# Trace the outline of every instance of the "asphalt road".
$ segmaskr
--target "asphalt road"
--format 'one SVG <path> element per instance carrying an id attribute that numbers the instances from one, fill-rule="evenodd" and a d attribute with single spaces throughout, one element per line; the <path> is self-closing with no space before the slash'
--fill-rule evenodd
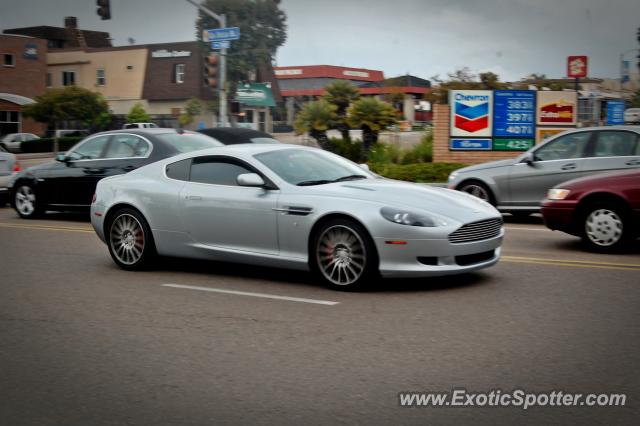
<path id="1" fill-rule="evenodd" d="M 119 270 L 82 216 L 52 215 L 43 220 L 21 221 L 9 208 L 1 208 L 0 215 L 0 425 L 108 425 L 361 424 L 365 425 L 488 424 L 636 424 L 640 411 L 640 243 L 630 254 L 607 256 L 584 252 L 576 239 L 546 230 L 536 218 L 526 222 L 508 223 L 502 261 L 494 267 L 474 274 L 436 279 L 386 281 L 373 292 L 341 293 L 322 288 L 308 274 L 274 269 L 169 259 L 154 271 L 133 273 Z M 448 391 L 457 388 L 480 391 L 523 389 L 528 392 L 626 393 L 625 407 L 441 408 L 403 408 L 398 403 L 399 391 Z"/>

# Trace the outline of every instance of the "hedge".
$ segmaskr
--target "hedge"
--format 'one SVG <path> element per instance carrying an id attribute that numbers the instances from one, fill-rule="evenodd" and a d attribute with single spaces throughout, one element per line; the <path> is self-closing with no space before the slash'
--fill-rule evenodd
<path id="1" fill-rule="evenodd" d="M 21 143 L 20 148 L 21 152 L 26 153 L 34 153 L 53 152 L 54 148 L 54 138 L 40 138 L 42 139 L 33 140 Z M 76 144 L 76 143 L 85 137 L 64 137 L 58 139 L 59 143 L 59 151 L 66 151 Z"/>
<path id="2" fill-rule="evenodd" d="M 388 178 L 393 179 L 414 182 L 426 183 L 447 182 L 449 174 L 455 170 L 466 166 L 466 164 L 456 163 L 419 163 L 402 165 L 394 164 L 380 164 L 370 163 L 369 165 L 372 171 Z"/>

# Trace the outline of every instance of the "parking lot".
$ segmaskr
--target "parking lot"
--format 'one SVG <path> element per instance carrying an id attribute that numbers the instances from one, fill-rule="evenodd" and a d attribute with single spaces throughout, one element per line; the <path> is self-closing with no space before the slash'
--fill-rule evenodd
<path id="1" fill-rule="evenodd" d="M 34 424 L 96 425 L 105 424 L 459 424 L 466 421 L 481 424 L 631 424 L 637 421 L 640 390 L 637 367 L 640 363 L 640 291 L 640 243 L 625 255 L 598 255 L 584 251 L 576 238 L 547 230 L 538 216 L 519 222 L 508 217 L 502 260 L 493 268 L 461 276 L 427 279 L 385 281 L 369 293 L 337 293 L 320 286 L 307 273 L 209 262 L 168 259 L 151 272 L 128 272 L 118 269 L 83 215 L 51 214 L 40 220 L 20 220 L 11 208 L 0 208 L 1 273 L 0 298 L 0 423 L 9 425 Z M 488 407 L 444 408 L 405 408 L 398 405 L 399 391 L 448 391 L 458 388 L 479 391 L 524 389 L 528 392 L 625 393 L 628 401 L 625 407 L 533 407 L 528 409 Z"/>

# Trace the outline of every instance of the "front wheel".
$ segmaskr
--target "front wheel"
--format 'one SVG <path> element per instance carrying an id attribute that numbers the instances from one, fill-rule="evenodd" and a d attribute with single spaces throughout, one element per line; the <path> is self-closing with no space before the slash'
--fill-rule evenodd
<path id="1" fill-rule="evenodd" d="M 127 270 L 141 270 L 151 265 L 156 255 L 154 243 L 150 228 L 143 216 L 138 211 L 128 208 L 119 209 L 113 216 L 108 225 L 107 241 L 110 254 L 115 263 L 120 267 Z"/>
<path id="2" fill-rule="evenodd" d="M 615 252 L 624 248 L 630 241 L 633 235 L 632 224 L 628 217 L 626 209 L 622 206 L 599 203 L 586 209 L 582 217 L 582 241 L 589 249 L 600 252 Z"/>
<path id="3" fill-rule="evenodd" d="M 323 225 L 316 234 L 312 242 L 311 266 L 318 276 L 330 287 L 338 290 L 349 291 L 362 290 L 378 278 L 378 259 L 374 245 L 365 229 L 356 222 L 345 219 L 335 219 Z"/>
<path id="4" fill-rule="evenodd" d="M 492 194 L 489 188 L 484 184 L 480 182 L 473 181 L 464 183 L 459 187 L 457 189 L 463 192 L 469 193 L 469 194 L 481 199 L 482 200 L 495 206 L 495 203 Z"/>
<path id="5" fill-rule="evenodd" d="M 21 218 L 30 219 L 36 217 L 42 213 L 42 209 L 37 199 L 35 189 L 31 184 L 25 183 L 18 183 L 14 195 L 14 203 L 16 211 Z"/>

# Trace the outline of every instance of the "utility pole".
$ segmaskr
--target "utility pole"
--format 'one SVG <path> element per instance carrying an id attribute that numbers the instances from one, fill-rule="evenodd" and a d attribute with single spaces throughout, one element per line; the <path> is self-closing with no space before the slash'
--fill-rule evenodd
<path id="1" fill-rule="evenodd" d="M 220 121 L 223 127 L 227 127 L 227 104 L 226 81 L 226 48 L 220 49 L 219 76 L 220 81 L 219 86 L 219 111 Z M 226 15 L 224 14 L 218 15 L 203 5 L 193 0 L 185 0 L 206 14 L 218 21 L 220 28 L 226 28 Z M 203 42 L 207 42 L 209 41 L 203 37 Z"/>

